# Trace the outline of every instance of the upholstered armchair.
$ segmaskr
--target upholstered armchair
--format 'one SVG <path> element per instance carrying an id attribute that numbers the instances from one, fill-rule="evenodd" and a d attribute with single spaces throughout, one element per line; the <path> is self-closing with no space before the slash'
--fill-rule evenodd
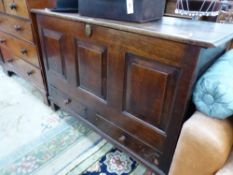
<path id="1" fill-rule="evenodd" d="M 232 149 L 233 141 L 233 119 L 228 119 L 220 120 L 211 118 L 199 112 L 195 112 L 191 118 L 184 123 L 181 133 L 174 156 L 169 175 L 214 175 L 212 174 L 221 175 L 233 175 L 233 153 Z"/>

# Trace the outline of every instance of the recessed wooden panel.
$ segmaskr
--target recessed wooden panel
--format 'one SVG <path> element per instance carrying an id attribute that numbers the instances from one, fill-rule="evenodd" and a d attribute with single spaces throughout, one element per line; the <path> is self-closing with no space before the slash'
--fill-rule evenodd
<path id="1" fill-rule="evenodd" d="M 106 63 L 107 59 L 107 50 L 105 47 L 99 46 L 81 41 L 77 41 L 77 53 L 78 73 L 78 84 L 80 88 L 84 89 L 93 94 L 103 99 L 107 98 L 106 97 L 106 71 L 107 67 Z"/>
<path id="2" fill-rule="evenodd" d="M 126 59 L 126 65 L 125 88 L 125 100 L 124 105 L 125 111 L 142 120 L 152 125 L 158 126 L 161 122 L 161 117 L 166 101 L 167 88 L 170 77 L 174 73 L 174 69 L 168 66 L 162 65 L 158 63 L 154 62 L 150 62 L 143 58 L 141 58 L 131 54 L 127 54 Z"/>
<path id="3" fill-rule="evenodd" d="M 65 63 L 63 53 L 62 43 L 63 41 L 63 36 L 61 33 L 46 29 L 43 29 L 44 40 L 44 44 L 46 56 L 47 68 L 48 70 L 52 70 L 57 73 L 63 75 L 65 78 L 65 71 L 66 73 L 65 67 Z"/>

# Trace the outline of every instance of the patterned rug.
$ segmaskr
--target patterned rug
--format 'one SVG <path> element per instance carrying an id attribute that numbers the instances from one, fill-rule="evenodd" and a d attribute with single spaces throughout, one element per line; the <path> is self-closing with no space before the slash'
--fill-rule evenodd
<path id="1" fill-rule="evenodd" d="M 149 175 L 153 174 L 126 154 L 115 148 L 109 143 L 82 123 L 75 118 L 61 111 L 55 112 L 43 103 L 40 95 L 37 90 L 28 84 L 27 82 L 16 76 L 10 78 L 5 75 L 0 68 L 0 175 L 77 175 Z"/>

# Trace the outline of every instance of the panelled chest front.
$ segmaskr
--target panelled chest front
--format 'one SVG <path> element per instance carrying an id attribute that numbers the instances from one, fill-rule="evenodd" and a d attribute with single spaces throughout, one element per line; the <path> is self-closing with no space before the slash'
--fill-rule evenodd
<path id="1" fill-rule="evenodd" d="M 122 25 L 115 27 L 117 23 L 110 21 L 111 25 L 108 26 L 105 20 L 101 21 L 79 17 L 72 15 L 66 15 L 34 10 L 37 14 L 37 19 L 45 66 L 49 89 L 49 97 L 54 106 L 58 106 L 73 114 L 90 125 L 98 132 L 117 146 L 130 154 L 159 174 L 167 174 L 175 148 L 182 122 L 184 119 L 190 99 L 192 87 L 198 75 L 206 69 L 218 56 L 224 52 L 225 46 L 208 49 L 207 47 L 203 49 L 205 43 L 200 44 L 200 46 L 179 41 L 164 39 L 125 29 L 121 30 Z M 132 25 L 127 23 L 123 23 L 123 25 Z M 199 61 L 205 58 L 205 61 Z M 173 19 L 167 18 L 168 21 Z"/>

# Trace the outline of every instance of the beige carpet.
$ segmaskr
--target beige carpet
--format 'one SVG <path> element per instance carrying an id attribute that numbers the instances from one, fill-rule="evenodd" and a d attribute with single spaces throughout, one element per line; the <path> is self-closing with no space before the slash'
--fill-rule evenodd
<path id="1" fill-rule="evenodd" d="M 0 68 L 0 175 L 77 175 L 81 174 L 86 175 L 152 175 L 153 173 L 149 171 L 142 165 L 138 163 L 126 154 L 116 149 L 109 143 L 77 119 L 61 111 L 55 112 L 43 103 L 39 92 L 27 82 L 17 76 L 9 77 L 4 74 Z"/>

